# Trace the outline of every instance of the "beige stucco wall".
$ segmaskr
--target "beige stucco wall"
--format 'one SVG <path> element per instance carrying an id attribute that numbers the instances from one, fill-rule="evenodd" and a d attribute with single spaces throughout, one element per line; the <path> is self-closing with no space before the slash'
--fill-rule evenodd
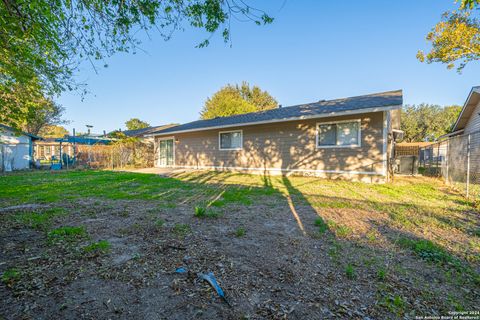
<path id="1" fill-rule="evenodd" d="M 256 171 L 271 170 L 280 172 L 311 171 L 328 174 L 362 174 L 371 175 L 375 173 L 380 175 L 384 173 L 383 150 L 383 126 L 384 116 L 382 112 L 366 114 L 277 123 L 248 126 L 243 127 L 175 134 L 175 165 L 179 167 L 208 168 L 250 169 L 247 171 Z M 350 119 L 361 119 L 361 147 L 332 148 L 316 148 L 316 123 L 321 122 L 326 122 Z M 219 150 L 219 131 L 228 131 L 238 129 L 243 130 L 243 150 Z"/>

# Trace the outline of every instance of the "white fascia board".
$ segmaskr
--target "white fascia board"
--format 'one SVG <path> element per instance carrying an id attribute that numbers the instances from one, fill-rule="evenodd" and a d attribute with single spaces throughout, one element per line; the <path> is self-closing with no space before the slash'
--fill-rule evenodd
<path id="1" fill-rule="evenodd" d="M 466 100 L 458 117 L 453 127 L 453 131 L 456 131 L 459 122 L 462 117 L 465 110 L 466 109 L 473 94 L 474 93 L 479 93 L 480 95 L 480 87 L 472 87 L 472 88 Z"/>
<path id="2" fill-rule="evenodd" d="M 295 117 L 284 119 L 276 119 L 272 120 L 233 124 L 200 128 L 183 130 L 161 133 L 145 135 L 145 137 L 152 137 L 164 135 L 182 133 L 202 131 L 229 128 L 242 127 L 252 125 L 256 125 L 274 123 L 304 120 L 333 117 L 351 115 L 366 113 L 379 112 L 400 109 L 403 105 L 391 105 L 393 106 L 380 107 L 368 108 L 356 110 L 352 110 L 340 112 L 333 112 L 322 114 L 307 116 Z"/>

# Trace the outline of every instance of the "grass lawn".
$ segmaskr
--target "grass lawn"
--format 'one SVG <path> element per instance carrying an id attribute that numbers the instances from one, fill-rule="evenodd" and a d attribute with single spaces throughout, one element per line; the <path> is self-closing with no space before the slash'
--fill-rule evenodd
<path id="1" fill-rule="evenodd" d="M 377 185 L 301 177 L 267 176 L 209 172 L 183 172 L 168 178 L 150 174 L 96 171 L 46 172 L 42 171 L 0 175 L 0 319 L 33 318 L 157 318 L 310 319 L 333 318 L 413 318 L 417 316 L 447 315 L 449 311 L 477 310 L 480 303 L 480 213 L 473 204 L 447 188 L 439 180 L 427 178 L 398 178 L 392 183 Z M 197 279 L 200 272 L 213 272 L 226 294 L 231 307 L 217 296 L 207 282 Z M 177 267 L 185 267 L 187 273 L 174 273 Z"/>

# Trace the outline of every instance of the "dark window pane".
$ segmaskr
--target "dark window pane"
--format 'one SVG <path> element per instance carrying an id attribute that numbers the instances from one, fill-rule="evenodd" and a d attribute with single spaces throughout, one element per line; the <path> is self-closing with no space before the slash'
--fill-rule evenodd
<path id="1" fill-rule="evenodd" d="M 336 125 L 334 124 L 326 124 L 322 125 L 319 125 L 318 130 L 318 145 L 320 146 L 331 145 L 335 145 L 336 143 Z"/>

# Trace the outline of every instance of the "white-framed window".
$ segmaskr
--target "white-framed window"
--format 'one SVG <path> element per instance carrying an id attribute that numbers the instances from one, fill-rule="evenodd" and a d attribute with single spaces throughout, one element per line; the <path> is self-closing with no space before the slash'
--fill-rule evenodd
<path id="1" fill-rule="evenodd" d="M 243 143 L 243 131 L 241 130 L 236 130 L 232 131 L 223 131 L 219 132 L 219 149 L 222 150 L 238 150 L 242 149 Z"/>
<path id="2" fill-rule="evenodd" d="M 349 120 L 317 123 L 316 138 L 316 148 L 330 148 L 353 147 L 361 147 L 361 119 L 355 119 L 353 120 Z"/>

